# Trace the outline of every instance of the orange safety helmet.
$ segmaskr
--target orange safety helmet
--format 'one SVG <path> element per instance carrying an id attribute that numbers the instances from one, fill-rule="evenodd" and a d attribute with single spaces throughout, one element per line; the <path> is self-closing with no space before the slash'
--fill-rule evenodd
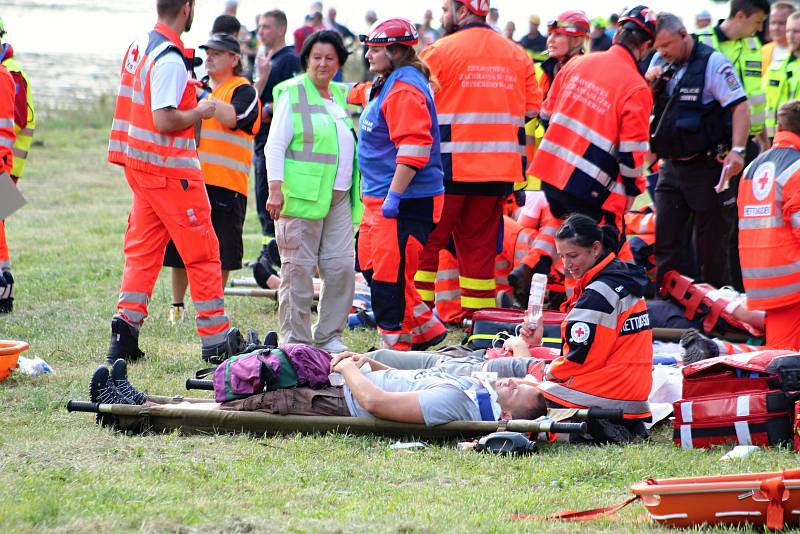
<path id="1" fill-rule="evenodd" d="M 619 28 L 633 29 L 637 29 L 644 32 L 653 39 L 655 39 L 656 31 L 656 16 L 655 12 L 646 6 L 639 5 L 623 13 L 619 19 L 617 24 Z"/>
<path id="2" fill-rule="evenodd" d="M 586 14 L 583 11 L 574 10 L 561 13 L 556 20 L 550 21 L 547 26 L 549 33 L 554 33 L 561 34 L 572 37 L 579 37 L 586 36 L 590 31 L 590 22 Z"/>
<path id="3" fill-rule="evenodd" d="M 362 43 L 369 46 L 385 47 L 394 44 L 400 44 L 412 47 L 417 45 L 419 41 L 419 35 L 414 24 L 407 19 L 396 17 L 375 22 L 369 30 L 368 35 L 360 35 L 359 37 Z"/>

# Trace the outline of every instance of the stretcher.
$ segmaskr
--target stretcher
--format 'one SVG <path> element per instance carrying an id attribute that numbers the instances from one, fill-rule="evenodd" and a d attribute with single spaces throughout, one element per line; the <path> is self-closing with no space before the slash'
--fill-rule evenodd
<path id="1" fill-rule="evenodd" d="M 192 404 L 213 402 L 208 399 L 148 396 L 148 401 L 156 405 L 103 404 L 72 400 L 67 403 L 67 411 L 109 414 L 117 417 L 119 429 L 134 432 L 167 432 L 178 430 L 189 433 L 249 433 L 259 435 L 268 434 L 319 433 L 332 432 L 389 436 L 393 437 L 412 436 L 429 440 L 448 440 L 458 438 L 476 438 L 493 432 L 502 431 L 533 433 L 585 433 L 588 427 L 585 421 L 574 422 L 517 420 L 501 421 L 460 421 L 430 427 L 419 424 L 400 423 L 373 418 L 357 417 L 307 416 L 277 415 L 261 412 L 249 412 L 202 409 L 173 405 L 185 402 Z M 598 414 L 606 416 L 611 414 L 588 410 L 576 410 L 574 416 L 588 418 Z"/>
<path id="2" fill-rule="evenodd" d="M 664 479 L 649 479 L 631 486 L 630 491 L 640 498 L 647 509 L 651 519 L 661 524 L 673 527 L 689 527 L 698 525 L 741 524 L 765 525 L 772 530 L 800 524 L 800 468 L 779 472 Z"/>

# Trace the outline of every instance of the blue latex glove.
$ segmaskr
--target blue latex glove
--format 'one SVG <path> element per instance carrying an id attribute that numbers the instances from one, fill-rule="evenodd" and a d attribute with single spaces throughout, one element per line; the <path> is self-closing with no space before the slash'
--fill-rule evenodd
<path id="1" fill-rule="evenodd" d="M 401 194 L 395 192 L 390 190 L 387 195 L 383 203 L 382 208 L 382 213 L 384 217 L 389 218 L 396 218 L 399 213 L 399 206 L 401 198 Z"/>

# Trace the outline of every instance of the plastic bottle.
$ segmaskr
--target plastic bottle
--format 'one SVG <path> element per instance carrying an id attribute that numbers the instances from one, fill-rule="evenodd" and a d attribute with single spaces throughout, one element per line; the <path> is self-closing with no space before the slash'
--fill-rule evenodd
<path id="1" fill-rule="evenodd" d="M 547 276 L 540 273 L 535 273 L 532 278 L 526 319 L 529 324 L 537 324 L 541 319 L 543 312 L 543 305 L 547 282 Z"/>

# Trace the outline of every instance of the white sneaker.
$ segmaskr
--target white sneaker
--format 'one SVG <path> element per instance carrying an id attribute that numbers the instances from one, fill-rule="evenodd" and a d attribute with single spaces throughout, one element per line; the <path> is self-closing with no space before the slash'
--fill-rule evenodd
<path id="1" fill-rule="evenodd" d="M 348 350 L 348 348 L 342 341 L 340 337 L 335 337 L 327 342 L 321 345 L 317 345 L 318 348 L 327 352 L 333 354 L 344 352 Z"/>
<path id="2" fill-rule="evenodd" d="M 180 323 L 184 322 L 186 313 L 184 306 L 171 306 L 169 313 L 169 321 L 171 325 L 176 325 Z"/>

